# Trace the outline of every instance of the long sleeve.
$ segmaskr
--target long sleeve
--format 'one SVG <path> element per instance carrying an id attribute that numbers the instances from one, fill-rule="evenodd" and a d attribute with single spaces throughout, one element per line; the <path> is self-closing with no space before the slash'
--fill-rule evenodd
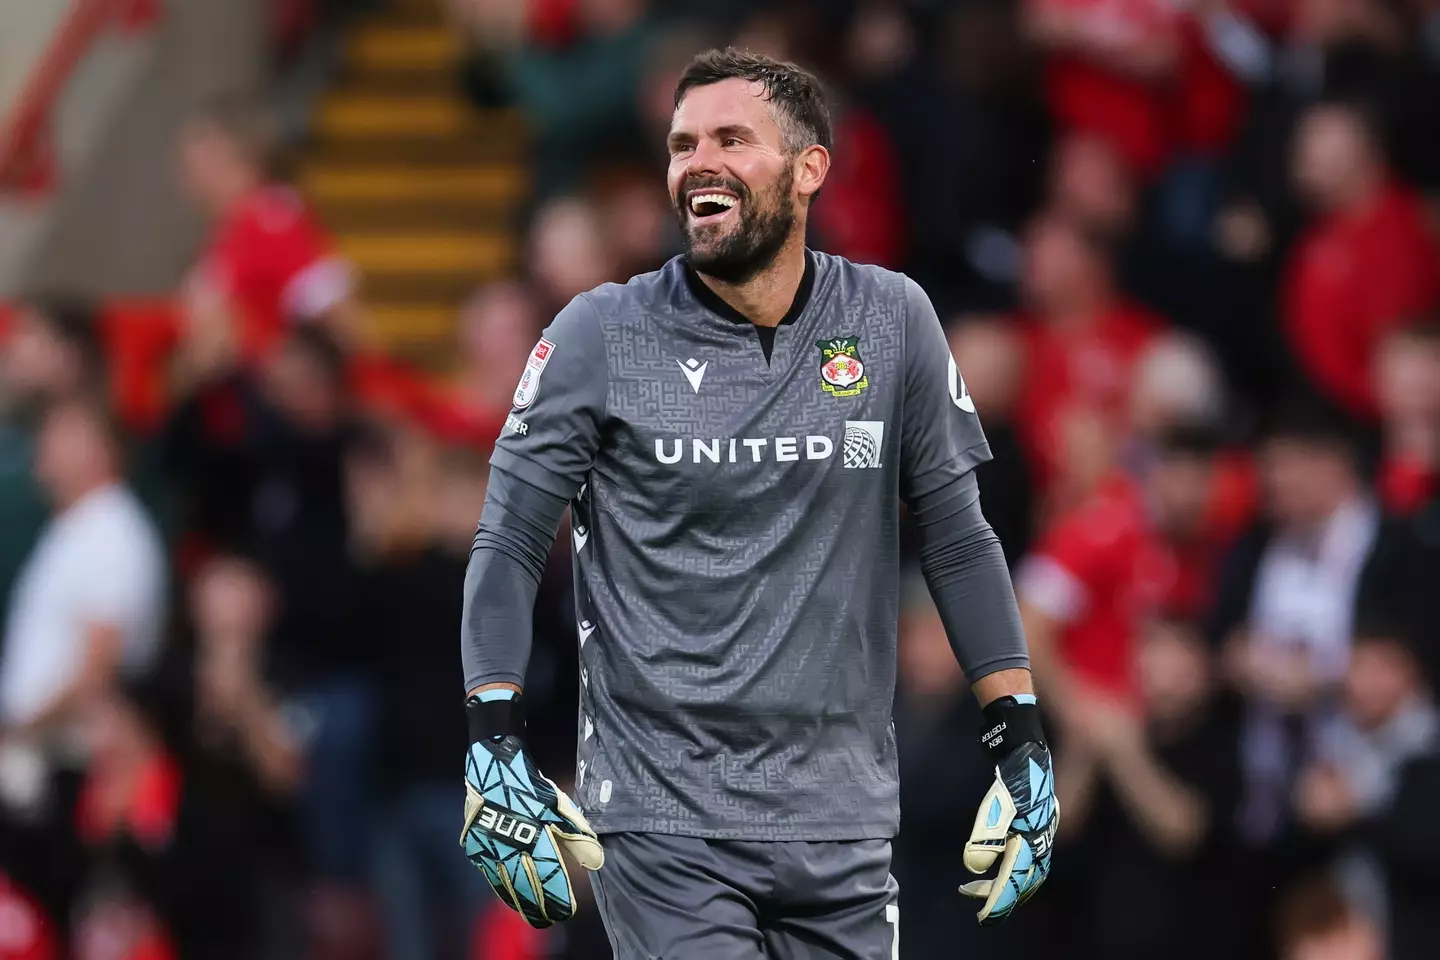
<path id="1" fill-rule="evenodd" d="M 462 627 L 462 654 L 467 692 L 482 684 L 504 682 L 523 685 L 532 642 L 533 607 L 546 560 L 567 504 L 563 498 L 522 481 L 497 468 L 492 472 L 482 516 L 475 538 L 466 574 Z"/>
<path id="2" fill-rule="evenodd" d="M 914 500 L 910 503 L 917 529 L 922 571 L 958 660 L 968 680 L 973 683 L 988 674 L 1006 669 L 1029 667 L 1029 659 L 1015 595 L 1000 541 L 981 512 L 978 486 L 973 472 L 967 472 L 944 486 Z"/>

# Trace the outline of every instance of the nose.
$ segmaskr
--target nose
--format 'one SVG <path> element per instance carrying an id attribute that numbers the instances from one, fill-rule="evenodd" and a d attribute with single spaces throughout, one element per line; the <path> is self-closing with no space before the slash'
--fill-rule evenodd
<path id="1" fill-rule="evenodd" d="M 691 154 L 685 170 L 687 177 L 719 174 L 722 168 L 720 147 L 709 138 L 702 138 Z"/>

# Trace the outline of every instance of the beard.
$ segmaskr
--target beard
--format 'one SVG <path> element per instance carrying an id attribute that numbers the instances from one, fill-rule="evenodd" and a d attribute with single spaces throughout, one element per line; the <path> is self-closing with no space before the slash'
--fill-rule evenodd
<path id="1" fill-rule="evenodd" d="M 689 263 L 697 271 L 729 284 L 744 283 L 760 273 L 772 263 L 789 238 L 796 224 L 790 197 L 794 171 L 787 165 L 782 173 L 758 195 L 750 193 L 740 182 L 720 179 L 682 184 L 677 197 L 673 199 Z M 718 186 L 734 192 L 740 199 L 739 223 L 732 225 L 696 225 L 691 218 L 686 196 L 691 190 Z"/>

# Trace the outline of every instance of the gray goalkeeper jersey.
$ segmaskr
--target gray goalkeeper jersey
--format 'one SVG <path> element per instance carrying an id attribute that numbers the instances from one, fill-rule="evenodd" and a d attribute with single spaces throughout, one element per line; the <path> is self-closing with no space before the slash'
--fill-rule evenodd
<path id="1" fill-rule="evenodd" d="M 722 306 L 677 257 L 659 271 L 582 294 L 559 313 L 531 354 L 492 460 L 494 467 L 570 500 L 582 690 L 575 799 L 600 832 L 640 831 L 735 839 L 830 840 L 891 837 L 898 828 L 898 777 L 891 717 L 897 658 L 900 503 L 950 484 L 990 456 L 986 441 L 934 310 L 920 287 L 901 274 L 812 252 L 802 295 L 777 331 L 768 363 L 756 328 Z"/>

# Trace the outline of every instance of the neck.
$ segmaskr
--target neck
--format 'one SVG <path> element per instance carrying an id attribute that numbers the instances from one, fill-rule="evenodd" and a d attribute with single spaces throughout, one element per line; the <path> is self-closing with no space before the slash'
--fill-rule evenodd
<path id="1" fill-rule="evenodd" d="M 1056 300 L 1048 311 L 1048 323 L 1054 329 L 1070 332 L 1080 332 L 1088 329 L 1110 300 L 1109 292 L 1104 287 L 1098 286 L 1075 289 L 1066 298 Z"/>
<path id="2" fill-rule="evenodd" d="M 59 492 L 56 501 L 57 513 L 63 513 L 68 510 L 91 493 L 108 485 L 113 481 L 107 476 L 79 484 Z"/>
<path id="3" fill-rule="evenodd" d="M 772 262 L 753 277 L 740 283 L 729 283 L 697 271 L 703 283 L 724 302 L 759 326 L 774 327 L 783 319 L 793 303 L 805 272 L 804 231 L 797 229 Z"/>
<path id="4" fill-rule="evenodd" d="M 1440 426 L 1425 418 L 1412 418 L 1394 422 L 1386 431 L 1385 441 L 1387 451 L 1391 457 L 1405 457 L 1433 467 L 1440 464 Z"/>
<path id="5" fill-rule="evenodd" d="M 229 183 L 221 195 L 217 196 L 214 206 L 217 215 L 226 215 L 255 190 L 260 186 L 260 181 L 252 177 L 246 176 L 236 178 Z"/>
<path id="6" fill-rule="evenodd" d="M 1358 215 L 1366 213 L 1372 207 L 1384 188 L 1385 178 L 1383 172 L 1371 169 L 1357 173 L 1352 183 L 1339 199 L 1337 209 L 1341 214 Z"/>

